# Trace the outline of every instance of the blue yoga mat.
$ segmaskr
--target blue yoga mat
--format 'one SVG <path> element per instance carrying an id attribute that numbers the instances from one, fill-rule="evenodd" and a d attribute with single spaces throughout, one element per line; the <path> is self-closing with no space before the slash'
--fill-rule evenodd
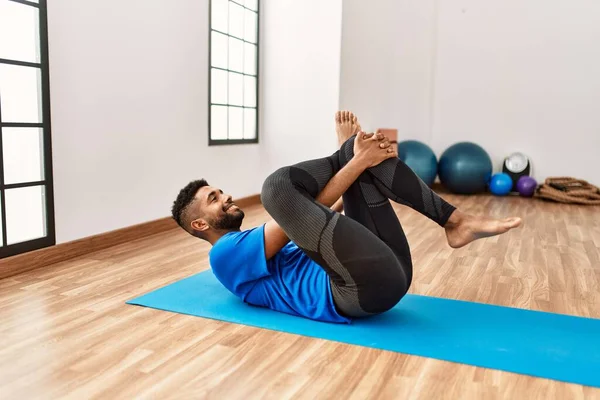
<path id="1" fill-rule="evenodd" d="M 512 372 L 591 386 L 600 387 L 600 320 L 416 295 L 408 295 L 393 309 L 386 313 L 366 319 L 359 319 L 348 325 L 323 323 L 247 305 L 227 291 L 216 279 L 211 271 L 205 271 L 132 300 L 127 303 L 163 310 L 335 341 Z"/>

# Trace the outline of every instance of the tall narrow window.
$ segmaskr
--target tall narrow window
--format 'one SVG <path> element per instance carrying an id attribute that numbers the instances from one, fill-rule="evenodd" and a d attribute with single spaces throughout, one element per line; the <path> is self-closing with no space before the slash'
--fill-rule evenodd
<path id="1" fill-rule="evenodd" d="M 50 124 L 46 0 L 0 0 L 0 215 L 0 258 L 55 244 Z"/>
<path id="2" fill-rule="evenodd" d="M 225 144 L 258 143 L 258 100 L 259 0 L 210 0 L 210 32 L 209 129 L 209 145 Z"/>

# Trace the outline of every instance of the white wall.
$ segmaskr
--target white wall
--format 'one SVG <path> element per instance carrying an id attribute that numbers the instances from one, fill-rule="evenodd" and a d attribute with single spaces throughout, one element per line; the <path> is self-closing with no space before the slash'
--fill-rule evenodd
<path id="1" fill-rule="evenodd" d="M 431 129 L 432 62 L 434 35 L 434 10 L 435 0 L 343 0 L 343 25 L 341 71 L 340 108 L 356 111 L 364 130 L 373 130 L 386 127 L 399 129 L 403 138 L 428 140 Z"/>
<path id="2" fill-rule="evenodd" d="M 191 180 L 202 177 L 236 197 L 256 194 L 260 187 L 260 145 L 208 147 L 208 0 L 178 0 L 176 6 L 170 0 L 86 1 L 54 0 L 48 3 L 55 199 L 56 235 L 59 243 L 168 216 L 171 205 L 179 190 Z"/>
<path id="3" fill-rule="evenodd" d="M 335 150 L 333 114 L 339 107 L 357 111 L 365 128 L 399 127 L 402 138 L 416 138 L 431 144 L 439 155 L 452 142 L 471 139 L 483 145 L 497 162 L 510 151 L 521 150 L 532 156 L 537 178 L 552 175 L 573 175 L 600 183 L 596 149 L 600 148 L 600 74 L 600 24 L 600 5 L 592 0 L 580 0 L 576 3 L 507 0 L 500 1 L 374 0 L 317 1 L 263 0 L 261 19 L 260 145 L 207 147 L 208 65 L 208 1 L 179 0 L 176 7 L 168 0 L 81 2 L 58 0 L 49 2 L 49 24 L 56 229 L 59 243 L 167 216 L 173 200 L 180 188 L 192 179 L 203 177 L 238 198 L 259 192 L 264 177 L 279 166 L 329 154 Z"/>
<path id="4" fill-rule="evenodd" d="M 445 148 L 458 141 L 469 140 L 480 144 L 490 153 L 498 171 L 502 158 L 514 151 L 523 151 L 531 157 L 536 178 L 561 175 L 572 175 L 600 184 L 600 168 L 596 152 L 600 145 L 600 45 L 600 3 L 593 0 L 579 0 L 575 2 L 532 0 L 526 2 L 515 0 L 454 0 L 450 1 L 376 0 L 367 3 L 359 0 L 344 0 L 341 106 L 356 110 L 372 127 L 387 126 L 399 128 L 401 138 L 416 138 L 430 144 L 439 156 Z"/>
<path id="5" fill-rule="evenodd" d="M 279 167 L 308 159 L 328 156 L 336 150 L 336 140 L 334 118 L 339 103 L 339 85 L 342 0 L 321 1 L 317 0 L 270 0 L 263 2 L 261 49 L 263 63 L 260 76 L 262 87 L 261 151 L 263 155 L 263 178 Z"/>
<path id="6" fill-rule="evenodd" d="M 208 0 L 178 0 L 176 6 L 169 0 L 127 1 L 110 0 L 90 2 L 55 0 L 48 3 L 56 227 L 57 243 L 64 242 L 168 216 L 175 196 L 188 181 L 202 177 L 237 198 L 259 193 L 264 177 L 277 167 L 309 158 L 325 156 L 335 151 L 334 115 L 339 100 L 339 60 L 341 33 L 341 0 L 322 2 L 317 1 L 263 0 L 261 15 L 261 95 L 260 144 L 208 147 Z"/>
<path id="7" fill-rule="evenodd" d="M 600 143 L 600 3 L 594 0 L 560 1 L 531 0 L 527 1 L 511 0 L 480 1 L 476 0 L 439 1 L 433 139 L 434 150 L 441 151 L 457 140 L 471 140 L 480 144 L 488 151 L 498 167 L 504 156 L 516 150 L 522 151 L 532 157 L 536 179 L 565 175 L 579 177 L 600 184 L 600 162 L 597 154 Z"/>

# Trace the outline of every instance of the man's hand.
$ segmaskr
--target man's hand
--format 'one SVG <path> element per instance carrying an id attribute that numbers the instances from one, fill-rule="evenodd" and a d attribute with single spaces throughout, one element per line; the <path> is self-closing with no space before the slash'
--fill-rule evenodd
<path id="1" fill-rule="evenodd" d="M 373 167 L 390 158 L 397 157 L 397 147 L 391 144 L 387 138 L 382 133 L 368 133 L 361 132 L 355 137 L 354 148 L 354 158 L 367 168 Z"/>

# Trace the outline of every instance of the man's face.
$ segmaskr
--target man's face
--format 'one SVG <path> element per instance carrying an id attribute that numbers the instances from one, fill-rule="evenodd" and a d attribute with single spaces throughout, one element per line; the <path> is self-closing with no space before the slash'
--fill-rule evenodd
<path id="1" fill-rule="evenodd" d="M 219 230 L 236 230 L 240 228 L 244 217 L 244 213 L 238 206 L 233 203 L 230 195 L 224 194 L 221 190 L 211 186 L 205 186 L 200 189 L 196 195 L 199 205 L 203 214 L 202 218 L 211 228 Z"/>

